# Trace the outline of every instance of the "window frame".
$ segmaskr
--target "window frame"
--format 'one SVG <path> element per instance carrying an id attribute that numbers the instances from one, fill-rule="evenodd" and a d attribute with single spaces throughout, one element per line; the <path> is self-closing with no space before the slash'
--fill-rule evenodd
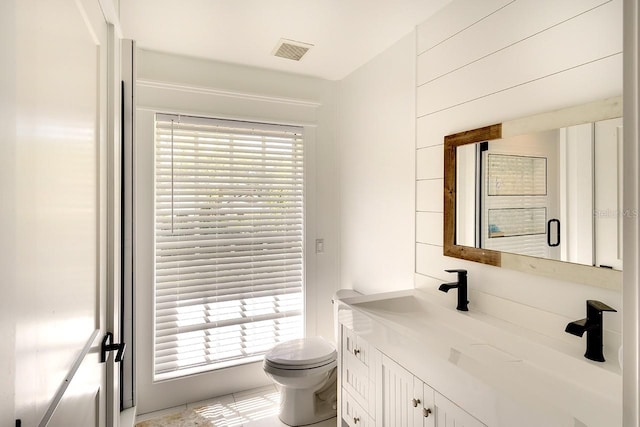
<path id="1" fill-rule="evenodd" d="M 225 114 L 206 110 L 198 111 L 141 106 L 136 107 L 136 116 L 134 154 L 134 234 L 133 238 L 134 256 L 134 297 L 135 369 L 134 388 L 139 409 L 146 412 L 179 405 L 187 401 L 195 402 L 216 395 L 223 395 L 271 384 L 271 380 L 264 372 L 261 360 L 218 370 L 195 373 L 181 378 L 157 380 L 153 379 L 153 351 L 152 334 L 148 332 L 153 330 L 153 303 L 152 299 L 153 267 L 153 192 L 148 190 L 153 187 L 153 120 L 156 113 L 177 113 L 213 116 L 228 119 L 268 122 L 303 127 L 303 137 L 305 144 L 304 171 L 304 269 L 303 298 L 304 336 L 316 335 L 317 325 L 317 259 L 315 255 L 316 223 L 316 153 L 317 125 L 309 114 L 318 107 L 311 103 L 300 116 L 310 116 L 308 121 L 300 118 L 291 120 L 277 119 L 280 113 L 248 116 Z"/>
<path id="2" fill-rule="evenodd" d="M 153 331 L 153 351 L 154 373 L 154 381 L 159 381 L 183 377 L 184 376 L 242 365 L 262 360 L 264 355 L 269 350 L 264 350 L 257 354 L 249 355 L 242 357 L 221 360 L 217 362 L 205 363 L 198 363 L 188 367 L 171 369 L 169 368 L 159 371 L 157 364 L 159 363 L 156 355 L 158 334 L 157 327 L 158 292 L 165 293 L 175 288 L 179 295 L 182 288 L 180 283 L 168 286 L 172 289 L 158 290 L 157 287 L 163 276 L 158 277 L 158 262 L 159 258 L 157 240 L 159 238 L 158 221 L 159 217 L 163 217 L 163 215 L 158 213 L 159 193 L 158 195 L 159 187 L 166 187 L 157 181 L 160 176 L 168 173 L 166 165 L 159 172 L 158 165 L 167 162 L 167 155 L 158 153 L 159 147 L 164 146 L 164 150 L 166 150 L 169 122 L 171 129 L 171 152 L 173 156 L 173 136 L 174 126 L 177 133 L 182 134 L 189 140 L 189 133 L 193 133 L 196 139 L 199 132 L 205 133 L 205 137 L 214 138 L 217 133 L 228 136 L 229 132 L 235 133 L 246 132 L 248 134 L 262 134 L 262 137 L 258 136 L 250 141 L 243 137 L 236 139 L 232 138 L 228 148 L 225 149 L 221 146 L 214 148 L 224 157 L 218 158 L 211 155 L 207 158 L 206 162 L 210 161 L 217 165 L 221 159 L 228 157 L 231 162 L 235 157 L 235 153 L 241 154 L 240 161 L 238 165 L 231 163 L 223 167 L 234 176 L 241 174 L 240 183 L 244 182 L 246 184 L 251 181 L 252 172 L 257 171 L 252 168 L 246 168 L 252 160 L 247 160 L 247 154 L 251 154 L 251 150 L 247 151 L 245 155 L 242 155 L 243 146 L 246 149 L 253 145 L 252 141 L 257 141 L 261 139 L 262 153 L 266 148 L 268 152 L 271 145 L 271 154 L 277 154 L 277 141 L 273 141 L 273 137 L 265 136 L 277 131 L 280 135 L 290 135 L 299 133 L 299 137 L 293 137 L 291 141 L 299 139 L 301 142 L 292 142 L 294 147 L 299 147 L 302 161 L 300 164 L 302 167 L 302 186 L 296 192 L 300 191 L 302 198 L 302 208 L 300 214 L 302 222 L 300 241 L 301 244 L 300 253 L 301 258 L 300 265 L 302 269 L 300 280 L 300 335 L 291 336 L 286 339 L 300 338 L 304 336 L 305 314 L 304 293 L 305 295 L 305 260 L 306 258 L 304 249 L 305 243 L 305 232 L 304 234 L 305 220 L 304 209 L 306 208 L 304 199 L 305 195 L 305 184 L 306 180 L 304 162 L 306 154 L 304 136 L 304 128 L 300 126 L 296 126 L 267 123 L 253 121 L 222 119 L 215 117 L 206 117 L 190 115 L 169 114 L 163 113 L 156 113 L 154 116 L 153 128 L 154 127 L 153 143 L 154 147 L 153 153 L 154 161 L 154 205 L 153 210 L 154 218 L 154 243 L 153 247 L 154 255 L 153 275 L 154 283 L 154 295 L 153 312 L 154 316 Z M 187 150 L 188 155 L 198 157 L 198 162 L 203 160 L 197 153 L 201 147 L 197 144 L 190 148 L 184 148 L 185 143 L 177 142 L 176 152 L 180 152 L 180 146 Z M 198 241 L 201 236 L 197 231 L 202 229 L 198 227 L 194 229 L 189 229 L 178 228 L 187 232 L 186 237 L 188 243 L 196 243 L 191 239 Z M 194 201 L 200 198 L 201 194 L 197 191 L 189 195 L 189 199 L 195 199 L 189 204 L 194 206 L 189 209 L 197 211 L 203 208 L 195 205 L 201 206 L 200 202 Z M 184 280 L 192 279 L 203 280 L 199 273 L 191 275 L 185 273 L 186 277 L 172 280 L 169 282 L 181 282 Z M 269 182 L 260 181 L 255 185 L 250 186 L 251 189 L 262 189 L 269 188 Z M 205 331 L 210 331 L 212 328 L 205 326 L 211 323 L 203 325 L 186 326 L 187 329 L 191 329 Z M 164 321 L 164 325 L 173 329 L 181 329 L 178 324 L 180 320 L 168 321 Z M 181 162 L 176 162 L 176 173 L 180 176 L 181 171 L 184 172 L 184 162 L 188 164 L 192 162 L 186 161 Z M 176 245 L 172 238 L 166 239 L 167 230 L 161 232 L 167 245 Z M 216 182 L 219 177 L 211 175 L 202 175 L 203 179 L 212 182 Z M 164 365 L 179 364 L 179 357 L 175 356 L 168 356 L 176 359 L 162 363 Z M 226 192 L 234 193 L 239 190 L 235 183 L 227 188 Z M 237 322 L 243 330 L 247 324 L 255 324 L 254 320 L 249 322 Z M 265 157 L 259 156 L 254 159 L 264 166 Z M 171 215 L 173 215 L 173 185 L 171 185 Z M 215 279 L 211 278 L 212 282 L 208 282 L 206 288 L 215 288 Z M 176 301 L 174 307 L 168 309 L 180 311 L 180 302 Z M 187 173 L 193 172 L 193 165 L 185 167 Z M 231 130 L 226 132 L 222 131 L 218 132 L 217 126 Z M 269 176 L 268 166 L 264 169 L 256 169 L 261 170 Z M 204 148 L 203 154 L 210 153 L 211 148 Z M 172 265 L 174 261 L 164 259 L 161 264 L 168 262 Z M 271 295 L 275 296 L 279 294 L 278 290 L 273 290 Z M 177 331 L 174 338 L 179 339 L 181 333 Z M 171 158 L 171 174 L 173 174 L 173 158 Z M 190 231 L 196 232 L 197 237 L 189 237 L 194 235 L 188 232 Z M 292 171 L 298 167 L 297 163 L 292 165 Z M 181 247 L 182 239 L 178 239 L 177 245 Z M 180 207 L 179 199 L 176 203 L 176 210 Z M 276 320 L 281 316 L 274 315 L 272 320 Z M 268 178 L 264 178 L 274 183 L 272 177 Z M 245 300 L 244 295 L 236 301 Z M 179 345 L 175 345 L 175 350 L 179 351 Z M 227 168 L 233 169 L 240 166 L 235 172 Z M 221 225 L 224 226 L 228 219 L 225 219 Z M 206 344 L 206 338 L 199 345 Z M 163 135 L 162 139 L 158 140 L 158 135 Z M 173 234 L 173 218 L 171 221 L 172 226 L 171 229 Z M 291 241 L 298 241 L 298 238 L 292 238 Z M 206 273 L 207 278 L 211 276 L 211 273 Z M 249 178 L 249 181 L 243 181 L 243 178 Z M 213 302 L 202 305 L 216 304 Z M 244 343 L 239 347 L 245 348 Z M 281 318 L 290 318 L 290 316 L 285 316 Z M 204 291 L 207 293 L 217 291 Z M 175 276 L 174 272 L 169 276 Z M 243 343 L 245 337 L 241 337 Z M 236 248 L 235 244 L 230 247 Z M 251 299 L 253 296 L 246 295 Z M 281 163 L 279 160 L 274 163 Z M 273 142 L 268 142 L 270 138 Z M 167 193 L 165 188 L 163 193 Z M 230 205 L 235 206 L 235 202 Z M 199 169 L 196 165 L 196 171 Z M 180 222 L 175 224 L 179 226 Z M 164 199 L 168 196 L 165 194 Z M 233 222 L 237 222 L 234 218 Z M 212 241 L 216 239 L 208 239 Z M 167 305 L 166 301 L 163 305 Z M 244 307 L 242 311 L 244 314 Z"/>

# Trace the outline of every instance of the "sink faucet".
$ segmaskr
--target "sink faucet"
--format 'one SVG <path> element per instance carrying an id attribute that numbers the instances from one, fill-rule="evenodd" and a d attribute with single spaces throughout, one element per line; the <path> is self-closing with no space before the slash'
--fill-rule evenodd
<path id="1" fill-rule="evenodd" d="M 587 332 L 586 352 L 584 356 L 591 360 L 601 362 L 605 361 L 602 350 L 603 348 L 603 312 L 606 311 L 616 312 L 616 310 L 601 302 L 596 300 L 587 300 L 586 305 L 587 317 L 567 324 L 565 332 L 581 337 Z"/>
<path id="2" fill-rule="evenodd" d="M 467 270 L 461 269 L 453 269 L 444 271 L 458 274 L 458 282 L 446 283 L 439 285 L 439 290 L 446 293 L 451 289 L 458 289 L 458 298 L 457 305 L 456 309 L 460 311 L 468 311 L 467 288 Z"/>

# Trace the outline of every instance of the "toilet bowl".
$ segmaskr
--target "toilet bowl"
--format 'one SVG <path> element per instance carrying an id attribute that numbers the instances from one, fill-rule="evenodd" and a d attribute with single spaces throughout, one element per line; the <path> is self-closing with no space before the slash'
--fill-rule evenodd
<path id="1" fill-rule="evenodd" d="M 284 342 L 277 345 L 265 355 L 263 367 L 266 373 L 273 379 L 280 391 L 281 399 L 279 418 L 284 423 L 291 426 L 301 426 L 316 423 L 336 416 L 337 394 L 336 384 L 337 368 L 337 353 L 335 347 L 320 337 L 312 337 Z"/>

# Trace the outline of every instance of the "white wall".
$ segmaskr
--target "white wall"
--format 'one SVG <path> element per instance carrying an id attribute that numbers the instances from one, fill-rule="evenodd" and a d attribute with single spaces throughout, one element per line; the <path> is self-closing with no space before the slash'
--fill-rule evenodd
<path id="1" fill-rule="evenodd" d="M 466 268 L 469 272 L 469 285 L 477 294 L 470 297 L 471 305 L 480 306 L 487 295 L 498 296 L 520 316 L 547 313 L 558 315 L 557 326 L 565 319 L 578 319 L 585 316 L 585 299 L 598 299 L 622 311 L 621 292 L 550 279 L 442 256 L 443 138 L 448 134 L 622 94 L 622 0 L 569 0 L 560 2 L 553 0 L 493 0 L 489 1 L 457 0 L 418 27 L 417 58 L 417 229 L 437 230 L 432 233 L 420 235 L 416 242 L 416 287 L 434 289 L 439 283 L 453 279 L 444 268 Z M 613 343 L 620 342 L 621 312 L 605 316 L 606 339 Z M 605 350 L 617 357 L 617 346 L 608 345 Z M 561 336 L 563 332 L 554 329 L 551 333 Z"/>
<path id="2" fill-rule="evenodd" d="M 412 32 L 381 54 L 351 74 L 339 83 L 338 102 L 338 147 L 340 172 L 341 286 L 355 289 L 365 293 L 372 293 L 413 287 L 414 255 L 413 249 L 415 197 L 414 187 L 415 153 L 415 32 Z"/>
<path id="3" fill-rule="evenodd" d="M 301 125 L 305 127 L 305 159 L 307 171 L 306 226 L 306 333 L 333 340 L 332 312 L 331 299 L 339 283 L 338 262 L 339 248 L 337 173 L 334 135 L 335 123 L 335 83 L 320 79 L 149 51 L 141 50 L 137 54 L 138 64 L 137 105 L 138 109 L 136 155 L 141 159 L 152 160 L 137 164 L 136 178 L 138 189 L 136 216 L 136 300 L 138 413 L 143 413 L 183 403 L 196 401 L 269 383 L 260 363 L 256 363 L 200 375 L 184 380 L 152 384 L 150 345 L 152 326 L 153 186 L 153 113 L 157 111 L 197 114 L 216 117 Z M 324 254 L 315 254 L 315 238 L 324 238 Z"/>

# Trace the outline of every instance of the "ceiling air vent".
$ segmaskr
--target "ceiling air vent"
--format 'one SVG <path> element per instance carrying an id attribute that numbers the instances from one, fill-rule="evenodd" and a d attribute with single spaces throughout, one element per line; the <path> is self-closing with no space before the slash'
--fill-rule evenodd
<path id="1" fill-rule="evenodd" d="M 273 55 L 279 57 L 297 61 L 300 61 L 301 59 L 313 45 L 296 41 L 285 39 L 280 39 L 280 40 L 273 51 Z"/>

